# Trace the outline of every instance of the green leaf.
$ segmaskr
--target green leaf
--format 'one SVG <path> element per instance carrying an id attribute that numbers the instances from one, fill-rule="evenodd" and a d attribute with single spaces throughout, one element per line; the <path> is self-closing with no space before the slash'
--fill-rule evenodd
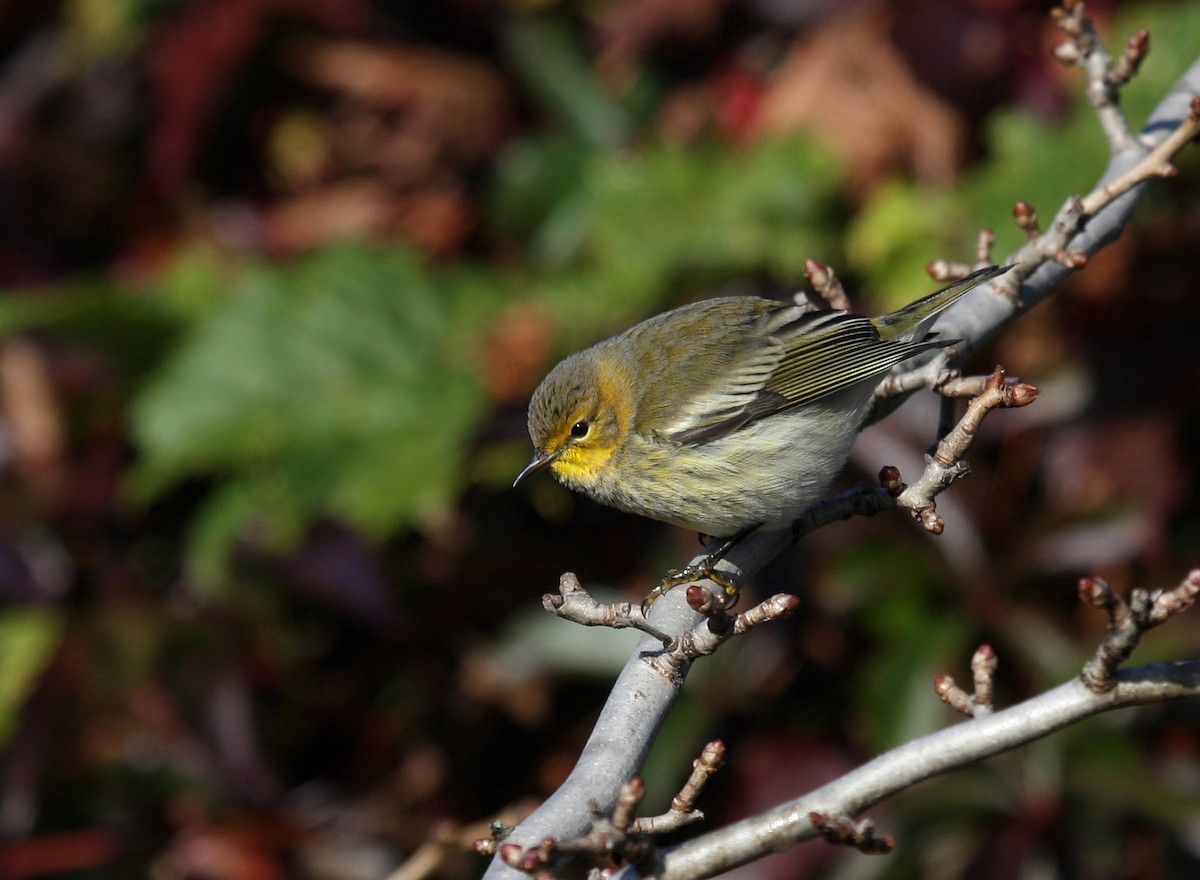
<path id="1" fill-rule="evenodd" d="M 32 330 L 46 331 L 62 338 L 71 340 L 107 354 L 126 377 L 136 380 L 157 366 L 176 337 L 179 323 L 152 299 L 133 295 L 106 281 L 79 282 L 60 292 L 19 293 L 0 298 L 0 338 Z"/>
<path id="2" fill-rule="evenodd" d="M 132 414 L 134 434 L 142 455 L 131 484 L 135 497 L 148 501 L 184 479 L 215 476 L 230 486 L 198 522 L 194 546 L 204 549 L 202 570 L 212 574 L 222 545 L 234 540 L 243 518 L 258 517 L 272 542 L 286 548 L 316 516 L 334 516 L 376 535 L 427 522 L 442 513 L 458 492 L 466 442 L 484 403 L 469 351 L 449 343 L 461 339 L 450 323 L 462 292 L 453 280 L 434 279 L 410 253 L 341 246 L 320 251 L 288 267 L 252 266 L 240 275 L 229 298 L 199 323 L 136 402 Z"/>
<path id="3" fill-rule="evenodd" d="M 557 213 L 551 212 L 536 234 L 540 241 L 557 238 L 570 244 L 553 251 L 558 262 L 534 281 L 534 295 L 562 315 L 571 343 L 582 342 L 658 310 L 676 300 L 719 294 L 728 284 L 767 284 L 777 289 L 798 287 L 802 283 L 804 259 L 816 256 L 826 259 L 837 250 L 838 168 L 829 155 L 806 139 L 793 138 L 758 142 L 736 151 L 718 144 L 686 149 L 668 144 L 650 145 L 635 153 L 593 154 L 582 172 L 579 191 Z M 546 234 L 552 223 L 563 223 L 563 233 Z"/>
<path id="4" fill-rule="evenodd" d="M 1094 112 L 1082 94 L 1083 73 L 1075 72 L 1080 84 L 1069 112 L 1059 119 L 1050 119 L 1026 109 L 1001 109 L 987 123 L 987 160 L 961 177 L 951 188 L 936 188 L 900 180 L 877 189 L 847 229 L 848 255 L 857 272 L 869 277 L 871 289 L 885 296 L 893 307 L 912 300 L 914 271 L 934 257 L 973 260 L 977 229 L 988 227 L 998 234 L 994 253 L 998 259 L 1022 246 L 1025 234 L 1011 221 L 1012 204 L 1019 199 L 1032 204 L 1046 224 L 1069 196 L 1086 193 L 1105 170 L 1109 160 L 1107 144 Z M 1111 52 L 1118 55 L 1125 40 L 1140 26 L 1151 32 L 1152 48 L 1138 74 L 1121 93 L 1122 106 L 1136 131 L 1163 95 L 1194 60 L 1200 39 L 1200 12 L 1176 3 L 1140 5 L 1130 9 L 1103 35 Z"/>
<path id="5" fill-rule="evenodd" d="M 618 147 L 629 139 L 633 124 L 628 113 L 605 92 L 596 76 L 592 62 L 566 19 L 553 14 L 514 16 L 506 30 L 504 44 L 508 57 L 530 93 L 542 106 L 557 116 L 575 136 L 596 147 L 610 149 Z"/>
<path id="6" fill-rule="evenodd" d="M 0 744 L 7 743 L 15 729 L 24 703 L 61 640 L 64 623 L 56 612 L 42 608 L 0 608 Z"/>

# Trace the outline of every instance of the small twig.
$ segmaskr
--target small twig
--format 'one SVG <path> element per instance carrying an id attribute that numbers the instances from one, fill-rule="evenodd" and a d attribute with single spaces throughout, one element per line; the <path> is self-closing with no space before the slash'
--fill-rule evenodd
<path id="1" fill-rule="evenodd" d="M 1200 134 L 1200 96 L 1190 102 L 1188 115 L 1175 130 L 1133 166 L 1118 176 L 1099 187 L 1079 201 L 1083 217 L 1090 217 L 1112 201 L 1139 184 L 1151 179 L 1173 177 L 1179 172 L 1169 160 Z"/>
<path id="2" fill-rule="evenodd" d="M 644 866 L 657 857 L 644 835 L 635 833 L 636 820 L 634 815 L 645 796 L 645 786 L 640 777 L 634 777 L 621 785 L 610 816 L 603 816 L 593 802 L 591 827 L 586 833 L 570 839 L 558 840 L 548 837 L 532 847 L 522 847 L 518 844 L 501 844 L 498 849 L 501 860 L 520 871 L 537 876 L 548 863 L 560 856 L 578 856 L 601 862 L 626 861 Z"/>
<path id="3" fill-rule="evenodd" d="M 1101 578 L 1082 578 L 1079 583 L 1079 596 L 1084 603 L 1105 609 L 1109 617 L 1109 631 L 1081 673 L 1081 679 L 1088 688 L 1097 693 L 1104 693 L 1116 687 L 1116 671 L 1136 648 L 1145 632 L 1193 605 L 1200 594 L 1200 568 L 1191 570 L 1177 586 L 1169 590 L 1148 591 L 1134 588 L 1127 603 Z"/>
<path id="4" fill-rule="evenodd" d="M 948 282 L 966 277 L 971 271 L 970 264 L 939 259 L 926 264 L 926 272 L 935 280 L 939 282 Z"/>
<path id="5" fill-rule="evenodd" d="M 1019 200 L 1013 205 L 1013 217 L 1017 226 L 1023 230 L 1029 242 L 1036 242 L 1042 234 L 1036 210 L 1032 205 L 1025 201 Z"/>
<path id="6" fill-rule="evenodd" d="M 703 819 L 704 813 L 695 807 L 695 802 L 706 784 L 723 766 L 725 754 L 725 744 L 719 740 L 714 740 L 706 745 L 698 758 L 694 760 L 691 774 L 679 792 L 673 799 L 668 812 L 659 816 L 639 818 L 634 824 L 634 831 L 646 834 L 663 834 Z"/>
<path id="7" fill-rule="evenodd" d="M 799 597 L 782 593 L 776 594 L 737 615 L 730 615 L 725 604 L 706 588 L 698 584 L 688 585 L 686 593 L 689 606 L 695 611 L 704 615 L 704 619 L 697 625 L 679 637 L 666 652 L 672 665 L 689 663 L 698 657 L 710 655 L 728 639 L 740 635 L 761 624 L 784 619 L 794 613 L 799 606 Z"/>
<path id="8" fill-rule="evenodd" d="M 972 657 L 971 666 L 975 688 L 973 716 L 977 718 L 990 714 L 994 711 L 994 680 L 996 671 L 998 667 L 998 659 L 991 645 L 985 643 L 978 648 Z"/>
<path id="9" fill-rule="evenodd" d="M 978 233 L 976 245 L 976 260 L 974 264 L 941 260 L 935 260 L 926 265 L 926 272 L 935 280 L 941 282 L 960 280 L 980 269 L 996 265 L 992 254 L 996 239 L 994 229 L 982 228 Z"/>
<path id="10" fill-rule="evenodd" d="M 872 855 L 887 854 L 895 848 L 895 840 L 889 836 L 881 838 L 874 836 L 874 822 L 869 819 L 855 820 L 846 816 L 831 816 L 815 811 L 808 813 L 808 819 L 825 840 L 831 843 L 852 847 L 865 854 Z"/>
<path id="11" fill-rule="evenodd" d="M 978 234 L 976 248 L 976 263 L 972 271 L 979 268 L 983 268 L 987 266 L 996 265 L 993 258 L 993 250 L 996 239 L 996 233 L 990 228 L 985 227 L 980 230 Z"/>
<path id="12" fill-rule="evenodd" d="M 907 509 L 931 533 L 940 534 L 944 528 L 944 522 L 936 512 L 935 498 L 951 484 L 969 473 L 969 467 L 963 458 L 987 413 L 997 408 L 1022 407 L 1034 401 L 1038 394 L 1036 387 L 1023 383 L 1006 383 L 1003 369 L 998 366 L 986 381 L 983 391 L 972 399 L 965 414 L 937 445 L 935 451 L 926 457 L 926 466 L 921 478 L 917 483 L 908 486 L 895 497 L 897 505 Z"/>
<path id="13" fill-rule="evenodd" d="M 850 311 L 851 305 L 842 284 L 834 272 L 832 268 L 813 259 L 806 259 L 804 266 L 804 274 L 815 292 L 827 302 L 830 308 Z"/>
<path id="14" fill-rule="evenodd" d="M 723 765 L 726 745 L 718 740 L 707 744 L 694 762 L 691 774 L 674 798 L 668 811 L 660 816 L 637 818 L 635 814 L 645 798 L 645 786 L 641 777 L 634 777 L 621 786 L 610 815 L 604 817 L 594 807 L 591 827 L 585 834 L 562 841 L 548 837 L 531 847 L 503 842 L 502 832 L 494 830 L 492 839 L 476 840 L 476 849 L 483 854 L 497 853 L 506 864 L 526 874 L 541 877 L 549 864 L 558 856 L 581 856 L 599 862 L 627 862 L 652 870 L 660 856 L 651 841 L 651 836 L 664 834 L 703 819 L 703 813 L 695 808 L 695 802 L 706 783 Z"/>
<path id="15" fill-rule="evenodd" d="M 1085 5 L 1081 0 L 1065 0 L 1060 8 L 1052 9 L 1051 14 L 1059 28 L 1068 36 L 1069 42 L 1055 46 L 1055 56 L 1064 63 L 1080 67 L 1085 73 L 1087 81 L 1085 92 L 1092 105 L 1113 153 L 1123 152 L 1136 144 L 1135 136 L 1119 107 L 1119 90 L 1131 74 L 1136 64 L 1122 56 L 1121 71 L 1116 70 L 1111 57 L 1086 14 Z M 1142 57 L 1149 46 L 1148 38 L 1141 41 Z"/>
<path id="16" fill-rule="evenodd" d="M 941 700 L 968 717 L 977 718 L 989 715 L 994 711 L 994 676 L 999 662 L 991 645 L 984 644 L 975 651 L 971 663 L 975 693 L 968 694 L 956 684 L 950 675 L 939 675 L 934 677 L 935 691 Z"/>
<path id="17" fill-rule="evenodd" d="M 928 362 L 917 367 L 900 372 L 887 374 L 877 385 L 871 402 L 868 423 L 876 419 L 875 411 L 883 401 L 906 397 L 919 389 L 936 386 L 942 378 L 955 374 L 947 366 L 947 353 L 943 349 Z"/>
<path id="18" fill-rule="evenodd" d="M 955 371 L 948 371 L 945 379 L 934 386 L 933 391 L 946 398 L 972 398 L 984 394 L 992 374 L 963 376 Z"/>
<path id="19" fill-rule="evenodd" d="M 695 802 L 707 781 L 721 769 L 724 764 L 726 749 L 724 742 L 720 740 L 714 740 L 705 745 L 700 755 L 693 763 L 693 771 L 678 794 L 672 800 L 671 809 L 676 812 L 689 813 L 695 809 Z"/>
<path id="20" fill-rule="evenodd" d="M 935 692 L 942 701 L 957 711 L 969 717 L 973 715 L 971 704 L 971 695 L 959 686 L 950 675 L 946 674 L 935 675 L 933 680 Z"/>
<path id="21" fill-rule="evenodd" d="M 1118 89 L 1123 86 L 1136 74 L 1150 47 L 1149 32 L 1143 28 L 1134 33 L 1126 42 L 1121 56 L 1111 68 L 1105 77 L 1105 81 L 1111 88 Z"/>
<path id="22" fill-rule="evenodd" d="M 640 606 L 629 602 L 606 604 L 598 602 L 582 584 L 573 572 L 565 572 L 560 577 L 559 594 L 543 594 L 543 607 L 560 617 L 587 626 L 602 626 L 616 629 L 633 628 L 646 633 L 661 641 L 667 647 L 673 642 L 672 637 L 651 625 L 647 620 Z"/>
<path id="23" fill-rule="evenodd" d="M 640 777 L 634 777 L 623 786 L 620 792 L 610 820 L 614 830 L 620 834 L 624 835 L 628 833 L 635 818 L 635 814 L 645 795 L 645 785 Z"/>

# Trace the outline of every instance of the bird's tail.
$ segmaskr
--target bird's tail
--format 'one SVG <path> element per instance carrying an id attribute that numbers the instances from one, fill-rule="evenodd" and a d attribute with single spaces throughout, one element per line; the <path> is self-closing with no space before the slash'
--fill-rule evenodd
<path id="1" fill-rule="evenodd" d="M 889 340 L 904 341 L 919 339 L 928 328 L 933 319 L 970 290 L 1007 272 L 1012 265 L 981 269 L 892 313 L 871 320 L 882 338 Z"/>

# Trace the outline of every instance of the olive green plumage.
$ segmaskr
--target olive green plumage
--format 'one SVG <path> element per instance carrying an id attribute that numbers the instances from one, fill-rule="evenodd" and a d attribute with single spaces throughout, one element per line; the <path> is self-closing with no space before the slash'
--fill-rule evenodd
<path id="1" fill-rule="evenodd" d="M 886 316 L 870 318 L 834 310 L 806 311 L 794 305 L 753 297 L 724 297 L 701 301 L 655 316 L 558 364 L 535 391 L 529 409 L 529 431 L 535 447 L 535 457 L 517 479 L 547 466 L 564 485 L 618 508 L 713 535 L 730 535 L 757 524 L 775 528 L 789 523 L 820 496 L 846 460 L 878 378 L 902 361 L 953 342 L 927 336 L 934 318 L 966 292 L 1007 270 L 993 267 L 974 274 Z"/>

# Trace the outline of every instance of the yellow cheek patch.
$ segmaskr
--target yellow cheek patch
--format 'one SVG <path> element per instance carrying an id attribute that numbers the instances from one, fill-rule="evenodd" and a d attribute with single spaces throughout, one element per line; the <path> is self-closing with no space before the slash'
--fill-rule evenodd
<path id="1" fill-rule="evenodd" d="M 633 404 L 626 384 L 621 383 L 619 376 L 611 367 L 597 371 L 596 380 L 600 405 L 599 412 L 590 414 L 593 419 L 592 430 L 586 437 L 576 440 L 570 436 L 570 426 L 589 417 L 587 412 L 577 412 L 567 421 L 562 430 L 550 439 L 549 448 L 562 450 L 549 469 L 566 483 L 587 484 L 593 481 L 608 463 L 624 438 L 632 419 Z"/>
<path id="2" fill-rule="evenodd" d="M 551 464 L 550 469 L 559 477 L 566 481 L 580 481 L 587 482 L 594 478 L 597 474 L 608 462 L 615 450 L 615 446 L 599 447 L 584 447 L 576 445 L 567 447 L 559 457 Z"/>

